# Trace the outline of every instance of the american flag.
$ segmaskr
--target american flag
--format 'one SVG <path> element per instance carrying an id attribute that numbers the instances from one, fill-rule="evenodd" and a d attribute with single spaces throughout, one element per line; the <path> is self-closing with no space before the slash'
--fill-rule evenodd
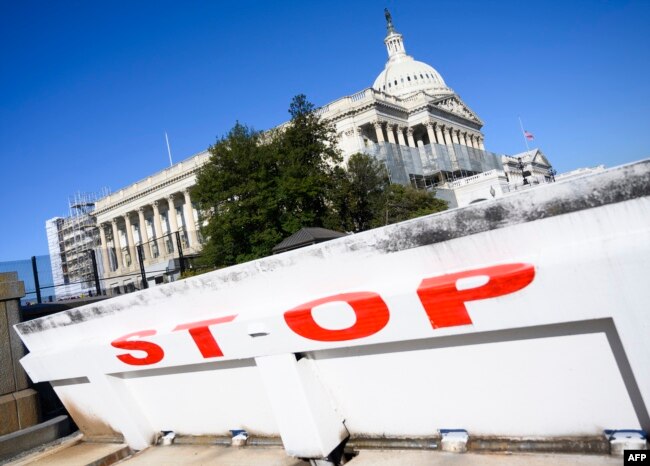
<path id="1" fill-rule="evenodd" d="M 524 135 L 527 140 L 534 140 L 534 135 L 528 131 L 524 130 Z"/>

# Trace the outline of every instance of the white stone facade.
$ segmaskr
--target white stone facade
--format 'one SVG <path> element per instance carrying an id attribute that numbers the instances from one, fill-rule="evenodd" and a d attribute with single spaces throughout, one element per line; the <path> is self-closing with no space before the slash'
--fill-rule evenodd
<path id="1" fill-rule="evenodd" d="M 140 271 L 137 247 L 142 245 L 143 259 L 148 278 L 154 283 L 169 279 L 170 270 L 175 270 L 174 261 L 178 256 L 177 231 L 181 240 L 181 247 L 184 255 L 196 254 L 200 249 L 200 236 L 197 230 L 198 214 L 193 206 L 189 189 L 195 184 L 197 171 L 209 159 L 210 153 L 205 151 L 98 200 L 94 214 L 99 228 L 101 243 L 101 256 L 104 267 L 105 288 L 113 289 L 138 283 L 141 278 L 136 274 Z"/>

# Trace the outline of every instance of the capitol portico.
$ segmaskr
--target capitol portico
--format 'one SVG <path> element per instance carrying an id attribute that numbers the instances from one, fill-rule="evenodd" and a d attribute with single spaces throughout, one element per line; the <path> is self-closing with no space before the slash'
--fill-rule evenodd
<path id="1" fill-rule="evenodd" d="M 349 96 L 344 97 L 320 108 L 319 115 L 335 125 L 339 143 L 345 159 L 358 151 L 372 155 L 386 165 L 392 182 L 424 188 L 428 188 L 491 170 L 503 170 L 500 156 L 485 150 L 484 136 L 481 131 L 483 122 L 469 107 L 445 82 L 440 74 L 430 65 L 416 60 L 407 54 L 402 34 L 396 31 L 390 15 L 386 10 L 387 34 L 384 40 L 389 59 L 371 87 Z"/>

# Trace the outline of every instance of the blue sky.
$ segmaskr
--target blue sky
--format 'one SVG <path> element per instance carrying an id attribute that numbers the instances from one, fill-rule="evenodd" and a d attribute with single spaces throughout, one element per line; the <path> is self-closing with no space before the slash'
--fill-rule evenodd
<path id="1" fill-rule="evenodd" d="M 411 1 L 241 1 L 133 2 L 0 0 L 0 219 L 0 262 L 48 253 L 44 220 L 67 213 L 67 199 L 76 192 L 99 191 L 103 186 L 115 191 L 169 165 L 163 132 L 168 131 L 175 162 L 204 149 L 239 121 L 263 130 L 288 119 L 287 107 L 293 95 L 304 92 L 317 107 L 370 86 L 386 62 L 384 7 L 390 7 L 397 30 L 403 33 L 407 52 L 437 69 L 451 88 L 483 119 L 487 149 L 501 153 L 514 153 L 525 149 L 517 119 L 518 115 L 559 172 L 601 164 L 613 166 L 650 156 L 648 129 L 650 125 L 650 1 Z"/>

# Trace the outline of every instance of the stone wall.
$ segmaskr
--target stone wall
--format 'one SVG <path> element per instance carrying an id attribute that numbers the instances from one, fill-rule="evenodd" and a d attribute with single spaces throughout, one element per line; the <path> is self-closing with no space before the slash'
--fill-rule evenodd
<path id="1" fill-rule="evenodd" d="M 25 296 L 24 283 L 18 280 L 17 272 L 0 273 L 0 436 L 37 424 L 39 420 L 39 405 L 37 392 L 29 387 L 29 380 L 19 361 L 25 354 L 25 348 L 13 328 L 20 320 L 20 298 Z"/>

